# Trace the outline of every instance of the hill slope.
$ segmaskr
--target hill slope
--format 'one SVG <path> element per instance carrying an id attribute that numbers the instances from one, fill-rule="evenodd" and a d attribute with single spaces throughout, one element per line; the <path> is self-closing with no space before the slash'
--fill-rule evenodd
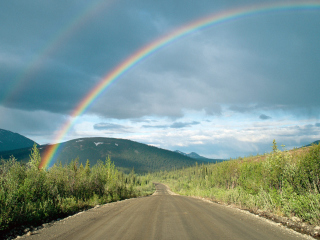
<path id="1" fill-rule="evenodd" d="M 96 164 L 99 159 L 103 161 L 109 156 L 114 163 L 116 167 L 126 172 L 130 172 L 134 168 L 135 172 L 140 173 L 152 172 L 157 171 L 172 170 L 172 168 L 180 168 L 194 165 L 196 162 L 201 163 L 206 163 L 203 161 L 193 159 L 178 153 L 143 144 L 129 140 L 121 139 L 96 137 L 98 138 L 82 138 L 69 141 L 62 143 L 60 152 L 55 160 L 62 163 L 62 164 L 69 163 L 74 159 L 79 158 L 79 163 L 85 164 L 88 158 L 90 160 L 90 164 L 92 165 Z M 21 150 L 0 153 L 0 155 L 5 159 L 12 155 L 13 155 L 21 161 L 27 162 L 29 158 L 30 149 L 19 149 Z M 39 149 L 42 156 L 47 146 L 40 146 Z"/>
<path id="2" fill-rule="evenodd" d="M 314 141 L 314 142 L 307 145 L 304 147 L 308 147 L 314 145 L 314 144 L 317 145 L 320 143 L 320 140 L 316 140 L 318 141 Z"/>
<path id="3" fill-rule="evenodd" d="M 7 151 L 24 148 L 32 147 L 34 143 L 35 142 L 29 139 L 17 133 L 14 133 L 10 131 L 2 129 L 0 129 L 0 151 Z"/>

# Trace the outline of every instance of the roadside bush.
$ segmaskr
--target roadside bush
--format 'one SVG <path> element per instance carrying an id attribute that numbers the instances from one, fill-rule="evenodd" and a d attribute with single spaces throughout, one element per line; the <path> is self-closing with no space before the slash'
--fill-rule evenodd
<path id="1" fill-rule="evenodd" d="M 150 182 L 150 177 L 140 177 L 133 173 L 125 175 L 117 170 L 109 157 L 104 162 L 100 161 L 95 165 L 90 168 L 90 164 L 88 159 L 86 166 L 79 165 L 78 159 L 73 160 L 70 164 L 63 166 L 58 163 L 48 170 L 38 168 L 41 161 L 40 154 L 35 144 L 30 156 L 30 161 L 26 164 L 22 164 L 13 157 L 6 161 L 1 159 L 0 170 L 0 232 L 16 226 L 22 225 L 35 224 L 54 219 L 60 216 L 65 216 L 96 205 L 118 200 L 148 194 L 145 192 L 153 188 Z"/>
<path id="2" fill-rule="evenodd" d="M 170 172 L 162 172 L 155 175 L 159 180 L 167 183 L 176 192 L 184 195 L 195 196 L 208 197 L 218 201 L 236 205 L 253 210 L 259 209 L 280 215 L 289 217 L 296 216 L 307 222 L 314 224 L 320 224 L 320 145 L 314 145 L 310 147 L 288 151 L 279 151 L 274 140 L 273 149 L 272 153 L 254 157 L 241 158 L 216 164 L 203 165 Z"/>

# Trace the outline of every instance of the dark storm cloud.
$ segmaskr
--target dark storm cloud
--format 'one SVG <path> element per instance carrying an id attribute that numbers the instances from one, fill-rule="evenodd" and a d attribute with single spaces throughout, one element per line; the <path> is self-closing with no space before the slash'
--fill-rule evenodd
<path id="1" fill-rule="evenodd" d="M 73 20 L 80 17 L 93 3 L 78 2 L 74 7 L 74 1 L 62 4 L 56 3 L 46 3 L 34 1 L 27 4 L 20 3 L 18 9 L 14 2 L 0 4 L 1 9 L 7 14 L 0 19 L 2 27 L 0 33 L 2 37 L 1 41 L 0 56 L 6 55 L 11 57 L 1 58 L 0 75 L 0 83 L 3 87 L 1 95 L 10 96 L 2 103 L 6 106 L 22 109 L 35 110 L 40 109 L 52 112 L 70 112 L 76 105 L 97 83 L 105 74 L 138 48 L 142 47 L 148 40 L 145 36 L 152 36 L 157 32 L 148 25 L 143 25 L 142 19 L 137 18 L 131 14 L 130 5 L 124 9 L 117 2 L 106 6 L 106 8 L 98 11 L 98 15 L 90 18 L 80 26 Z M 11 64 L 13 58 L 22 59 L 21 63 L 9 68 L 5 65 Z M 10 95 L 10 86 L 5 86 L 15 81 L 19 84 Z M 104 6 L 103 1 L 94 1 Z"/>
<path id="2" fill-rule="evenodd" d="M 263 120 L 271 119 L 271 117 L 264 114 L 262 114 L 258 117 Z"/>
<path id="3" fill-rule="evenodd" d="M 318 122 L 320 106 L 318 96 L 320 91 L 319 76 L 320 49 L 318 43 L 320 14 L 318 10 L 303 11 L 295 10 L 252 15 L 212 26 L 178 39 L 155 52 L 133 67 L 110 85 L 85 113 L 79 124 L 70 131 L 72 136 L 82 137 L 83 131 L 88 137 L 91 130 L 86 128 L 93 126 L 93 134 L 116 134 L 124 137 L 138 135 L 141 129 L 149 133 L 143 138 L 155 144 L 167 143 L 166 147 L 189 152 L 194 151 L 200 154 L 226 157 L 231 156 L 236 157 L 271 150 L 273 137 L 280 144 L 299 146 L 318 140 L 320 126 Z M 153 1 L 141 0 L 99 0 L 42 1 L 38 0 L 24 1 L 0 1 L 0 127 L 29 136 L 39 138 L 38 142 L 46 143 L 65 122 L 78 104 L 99 82 L 108 73 L 131 55 L 151 42 L 188 23 L 210 14 L 258 3 L 256 0 L 198 0 Z M 206 124 L 217 127 L 233 120 L 234 116 L 240 116 L 247 125 L 232 132 L 232 123 L 225 128 L 221 127 L 219 134 L 212 133 L 201 136 L 211 129 Z M 199 111 L 209 121 L 201 120 L 204 124 L 191 120 L 188 114 L 195 114 L 199 120 Z M 158 134 L 165 134 L 169 128 L 173 139 L 164 136 L 157 142 L 153 142 Z M 261 119 L 250 126 L 245 116 L 249 115 Z M 282 117 L 290 120 L 289 126 L 277 127 L 282 124 L 276 121 Z M 116 119 L 130 119 L 130 125 L 123 124 Z M 279 2 L 272 0 L 264 0 L 259 3 Z M 96 119 L 95 114 L 99 116 L 98 124 L 91 119 Z M 297 123 L 297 117 L 305 123 Z M 272 121 L 261 121 L 266 120 L 272 115 Z M 192 138 L 186 142 L 191 131 Z M 183 118 L 186 113 L 189 119 Z"/>
<path id="4" fill-rule="evenodd" d="M 225 104 L 230 105 L 231 110 L 242 112 L 249 112 L 266 109 L 271 110 L 280 109 L 298 114 L 301 109 L 315 109 L 313 115 L 316 115 L 320 104 L 316 101 L 320 86 L 317 82 L 317 78 L 320 74 L 315 56 L 320 56 L 319 49 L 311 47 L 316 40 L 311 30 L 305 30 L 305 26 L 313 23 L 315 16 L 302 15 L 292 20 L 296 25 L 295 29 L 286 28 L 287 20 L 277 15 L 272 21 L 273 25 L 267 26 L 265 21 L 270 21 L 270 17 L 260 18 L 251 26 L 252 19 L 235 22 L 231 29 L 246 27 L 241 34 L 237 29 L 235 36 L 230 32 L 222 34 L 225 38 L 216 37 L 223 30 L 210 31 L 172 45 L 153 56 L 138 66 L 139 71 L 131 71 L 130 76 L 120 79 L 126 84 L 117 86 L 117 94 L 110 93 L 115 101 L 123 106 L 122 110 L 110 105 L 109 111 L 103 104 L 94 111 L 104 110 L 106 113 L 118 118 L 137 117 L 152 113 L 159 116 L 179 117 L 183 115 L 180 109 L 205 110 L 209 115 L 221 113 L 221 105 Z M 271 36 L 275 46 L 271 50 L 267 39 Z M 279 32 L 279 37 L 274 37 L 272 31 Z M 300 37 L 299 31 L 305 32 L 306 36 Z M 243 41 L 248 38 L 248 33 L 250 37 L 247 42 L 252 44 L 252 46 Z M 215 37 L 213 43 L 209 40 L 211 36 Z M 301 17 L 308 18 L 300 23 Z M 257 31 L 258 26 L 262 28 Z M 294 56 L 299 53 L 299 57 Z"/>
<path id="5" fill-rule="evenodd" d="M 224 104 L 232 111 L 247 113 L 260 110 L 281 109 L 304 115 L 299 109 L 312 110 L 312 115 L 318 116 L 320 105 L 317 95 L 320 91 L 319 76 L 320 49 L 318 45 L 318 37 L 320 33 L 318 11 L 294 12 L 282 12 L 246 17 L 211 27 L 180 39 L 158 51 L 134 67 L 110 86 L 92 106 L 89 112 L 103 117 L 119 119 L 132 118 L 138 119 L 145 116 L 159 116 L 174 119 L 181 118 L 186 110 L 204 111 L 207 115 L 221 115 Z M 1 15 L 0 42 L 0 96 L 6 95 L 11 81 L 21 78 L 21 82 L 10 97 L 0 104 L 9 107 L 28 111 L 41 110 L 53 113 L 70 113 L 96 84 L 112 69 L 143 46 L 177 28 L 198 18 L 224 10 L 255 3 L 257 1 L 240 1 L 235 5 L 234 1 L 185 0 L 152 2 L 144 0 L 132 1 L 88 1 L 48 2 L 32 0 L 27 2 L 5 1 L 0 2 Z M 96 10 L 83 22 L 79 25 L 72 23 L 94 4 L 103 3 L 101 9 Z M 177 122 L 170 127 L 178 127 L 186 124 Z M 34 61 L 40 56 L 40 61 Z"/>
<path id="6" fill-rule="evenodd" d="M 5 106 L 23 110 L 44 110 L 49 112 L 62 113 L 69 113 L 76 106 L 83 96 L 87 93 L 87 89 L 92 87 L 91 86 L 93 79 L 82 73 L 56 65 L 53 65 L 49 68 L 43 69 L 35 76 L 28 80 L 28 83 L 17 86 L 16 90 L 4 103 Z M 3 94 L 7 94 L 4 91 Z"/>
<path id="7" fill-rule="evenodd" d="M 34 136 L 43 137 L 43 141 L 50 139 L 52 132 L 53 131 L 63 124 L 65 120 L 65 116 L 57 114 L 50 113 L 43 111 L 25 111 L 21 110 L 9 109 L 2 107 L 0 107 L 0 117 L 1 115 L 0 124 L 0 128 L 16 132 L 25 136 L 29 136 L 32 140 Z M 45 121 L 45 119 L 50 119 L 50 121 Z M 48 143 L 46 142 L 38 142 L 41 143 Z"/>

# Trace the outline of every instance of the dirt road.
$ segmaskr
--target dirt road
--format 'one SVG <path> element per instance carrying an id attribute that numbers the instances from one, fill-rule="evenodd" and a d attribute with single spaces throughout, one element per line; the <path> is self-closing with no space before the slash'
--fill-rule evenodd
<path id="1" fill-rule="evenodd" d="M 207 239 L 223 240 L 232 239 L 243 239 L 247 240 L 256 239 L 262 240 L 279 239 L 283 240 L 306 239 L 313 239 L 286 229 L 259 217 L 228 207 L 213 203 L 206 202 L 198 199 L 170 194 L 165 185 L 160 184 L 156 184 L 156 191 L 154 195 L 147 197 L 126 200 L 101 206 L 59 221 L 49 227 L 41 229 L 29 236 L 23 236 L 22 239 L 39 239 L 43 240 L 58 239 L 62 240 L 83 239 L 106 239 L 110 240 L 119 239 L 127 240 L 134 239 L 141 240 L 145 239 L 149 240 L 154 239 Z"/>

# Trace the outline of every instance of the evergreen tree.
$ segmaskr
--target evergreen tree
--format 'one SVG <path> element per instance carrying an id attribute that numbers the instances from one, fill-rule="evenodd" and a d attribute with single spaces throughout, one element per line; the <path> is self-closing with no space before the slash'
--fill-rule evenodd
<path id="1" fill-rule="evenodd" d="M 90 172 L 91 172 L 90 169 L 90 163 L 89 159 L 87 159 L 86 164 L 84 169 L 87 176 L 89 176 Z"/>
<path id="2" fill-rule="evenodd" d="M 40 153 L 37 147 L 37 145 L 35 142 L 31 151 L 31 154 L 29 155 L 30 159 L 28 163 L 28 166 L 33 169 L 38 169 L 41 162 L 41 158 Z"/>
<path id="3" fill-rule="evenodd" d="M 273 152 L 277 152 L 278 149 L 277 144 L 275 138 L 273 141 L 273 147 L 272 145 Z"/>

